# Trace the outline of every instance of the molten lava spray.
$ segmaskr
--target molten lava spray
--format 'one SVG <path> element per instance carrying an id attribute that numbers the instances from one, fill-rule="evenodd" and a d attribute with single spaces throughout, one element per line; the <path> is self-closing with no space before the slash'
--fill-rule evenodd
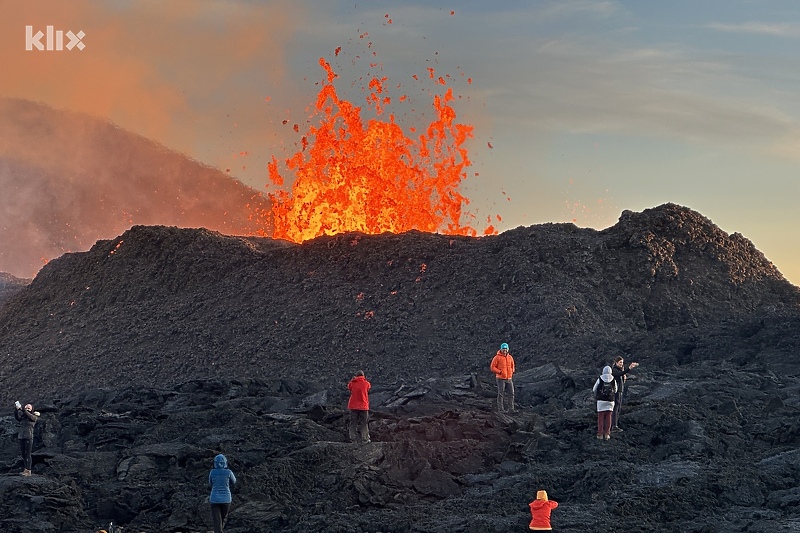
<path id="1" fill-rule="evenodd" d="M 450 103 L 454 98 L 451 88 L 433 97 L 434 118 L 423 132 L 414 139 L 406 135 L 388 109 L 393 104 L 387 89 L 387 77 L 373 77 L 368 84 L 367 105 L 371 107 L 375 117 L 363 122 L 361 114 L 362 109 L 339 97 L 333 83 L 337 75 L 325 58 L 318 61 L 327 74 L 317 99 L 314 112 L 320 125 L 310 126 L 302 141 L 302 148 L 286 160 L 286 167 L 296 175 L 290 193 L 282 189 L 270 196 L 273 202 L 274 237 L 299 242 L 326 234 L 356 231 L 372 234 L 387 232 L 398 233 L 413 229 L 459 235 L 476 235 L 476 230 L 462 223 L 462 208 L 470 202 L 458 191 L 466 176 L 465 168 L 471 164 L 464 144 L 473 134 L 473 126 L 456 123 L 456 114 Z M 277 186 L 285 184 L 274 155 L 268 167 L 270 181 Z M 440 77 L 434 83 L 445 86 L 444 78 Z M 428 69 L 430 79 L 435 79 L 434 69 Z M 495 233 L 491 225 L 484 233 Z"/>

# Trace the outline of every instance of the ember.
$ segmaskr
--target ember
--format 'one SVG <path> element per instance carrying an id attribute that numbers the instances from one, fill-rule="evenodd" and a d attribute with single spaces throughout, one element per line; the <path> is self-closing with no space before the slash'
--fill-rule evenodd
<path id="1" fill-rule="evenodd" d="M 286 168 L 295 175 L 290 192 L 279 190 L 270 196 L 273 202 L 274 237 L 299 242 L 323 235 L 354 231 L 375 234 L 386 232 L 399 233 L 413 229 L 457 235 L 476 235 L 477 231 L 461 220 L 473 216 L 461 211 L 470 201 L 458 191 L 471 163 L 464 143 L 473 136 L 473 126 L 456 123 L 456 114 L 450 103 L 454 98 L 452 88 L 433 96 L 434 119 L 416 139 L 406 135 L 389 109 L 392 103 L 386 77 L 373 77 L 368 84 L 366 100 L 373 117 L 365 122 L 361 115 L 362 108 L 340 98 L 333 84 L 337 74 L 323 57 L 318 62 L 327 74 L 317 98 L 313 117 L 320 119 L 317 126 L 310 126 L 301 140 L 301 149 L 285 161 Z M 268 166 L 270 183 L 279 187 L 285 183 L 274 155 Z M 442 76 L 436 79 L 434 70 L 428 67 L 428 77 L 440 85 L 448 84 Z M 408 96 L 402 95 L 397 100 L 404 103 Z M 496 233 L 490 226 L 483 233 Z M 409 127 L 410 136 L 418 130 Z"/>

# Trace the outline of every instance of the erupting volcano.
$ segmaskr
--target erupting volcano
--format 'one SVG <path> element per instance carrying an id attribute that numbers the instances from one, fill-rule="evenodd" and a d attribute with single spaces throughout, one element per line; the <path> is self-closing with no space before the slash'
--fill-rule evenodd
<path id="1" fill-rule="evenodd" d="M 421 134 L 412 125 L 407 135 L 388 109 L 392 104 L 387 77 L 372 77 L 368 84 L 366 102 L 374 117 L 364 121 L 361 108 L 340 97 L 334 85 L 337 75 L 324 57 L 318 61 L 326 74 L 313 111 L 320 124 L 310 126 L 301 141 L 301 149 L 285 161 L 286 168 L 296 175 L 290 193 L 283 189 L 269 195 L 273 202 L 274 237 L 299 242 L 323 235 L 354 231 L 375 234 L 386 232 L 399 233 L 413 229 L 457 235 L 477 235 L 477 230 L 461 220 L 475 217 L 462 210 L 470 201 L 460 193 L 460 186 L 471 163 L 465 143 L 473 136 L 473 126 L 456 122 L 456 113 L 451 104 L 455 97 L 449 86 L 443 94 L 433 94 L 434 117 Z M 274 155 L 268 167 L 271 184 L 284 186 L 284 176 L 280 173 L 278 160 Z M 436 76 L 434 69 L 428 68 L 428 77 L 435 86 L 444 87 L 449 77 Z M 489 224 L 483 233 L 487 235 L 497 233 Z M 398 100 L 405 103 L 409 96 L 403 95 Z"/>
<path id="2" fill-rule="evenodd" d="M 32 278 L 44 263 L 66 252 L 84 250 L 97 240 L 119 234 L 129 226 L 162 224 L 183 227 L 202 227 L 228 234 L 269 236 L 299 243 L 318 236 L 354 231 L 370 234 L 399 233 L 414 229 L 426 232 L 476 236 L 475 215 L 464 210 L 470 202 L 460 190 L 471 163 L 466 145 L 473 136 L 473 125 L 458 123 L 454 107 L 456 78 L 428 67 L 424 74 L 408 75 L 408 86 L 392 81 L 393 96 L 379 63 L 370 62 L 369 69 L 379 68 L 377 75 L 348 71 L 321 58 L 318 62 L 324 72 L 316 102 L 310 105 L 306 132 L 297 124 L 290 125 L 297 134 L 297 144 L 282 162 L 273 156 L 268 166 L 272 200 L 222 172 L 104 120 L 20 99 L 0 98 L 0 185 L 4 185 L 0 221 L 7 230 L 0 237 L 0 271 Z M 333 84 L 336 79 L 352 80 L 352 86 L 363 83 L 364 106 L 353 105 Z M 482 234 L 497 233 L 489 220 Z"/>

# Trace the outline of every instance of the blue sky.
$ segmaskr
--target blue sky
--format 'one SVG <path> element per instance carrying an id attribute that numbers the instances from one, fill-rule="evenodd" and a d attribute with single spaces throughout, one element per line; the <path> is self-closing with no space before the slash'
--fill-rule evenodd
<path id="1" fill-rule="evenodd" d="M 358 22 L 347 18 L 353 12 L 369 21 L 385 10 L 393 19 L 392 27 L 369 30 L 385 64 L 395 66 L 429 57 L 437 49 L 440 64 L 461 66 L 475 81 L 469 88 L 471 105 L 462 106 L 460 117 L 476 125 L 473 159 L 481 178 L 467 180 L 473 202 L 485 212 L 500 212 L 505 228 L 542 222 L 575 220 L 578 225 L 602 228 L 614 223 L 622 209 L 640 210 L 667 202 L 683 204 L 701 212 L 729 233 L 739 232 L 749 238 L 795 283 L 800 282 L 796 231 L 800 160 L 800 54 L 800 4 L 789 2 L 560 1 L 556 2 L 500 2 L 469 2 L 456 5 L 432 2 L 393 8 L 391 3 L 369 4 L 375 15 L 364 9 L 348 10 L 343 2 L 335 12 L 337 29 L 323 30 L 329 17 L 314 18 L 300 41 L 317 40 L 324 49 L 324 35 L 346 34 Z M 456 16 L 445 16 L 451 5 Z"/>
<path id="2" fill-rule="evenodd" d="M 473 164 L 463 188 L 479 221 L 499 213 L 498 230 L 547 222 L 575 221 L 579 226 L 601 228 L 614 224 L 623 209 L 639 211 L 671 201 L 695 209 L 729 233 L 738 232 L 751 240 L 795 284 L 800 283 L 799 193 L 800 184 L 800 3 L 791 0 L 663 1 L 395 1 L 277 0 L 268 2 L 178 1 L 171 3 L 120 0 L 112 2 L 76 2 L 59 8 L 70 24 L 85 27 L 87 46 L 83 61 L 96 60 L 96 69 L 125 65 L 125 73 L 141 72 L 123 87 L 108 86 L 88 100 L 76 98 L 69 79 L 59 78 L 64 90 L 21 84 L 0 87 L 1 96 L 23 96 L 105 117 L 214 166 L 232 169 L 230 174 L 263 191 L 267 185 L 266 161 L 291 152 L 298 137 L 281 122 L 304 123 L 323 77 L 318 58 L 330 59 L 340 77 L 336 89 L 355 101 L 361 98 L 357 78 L 378 72 L 409 88 L 410 74 L 422 74 L 429 65 L 441 74 L 452 73 L 458 120 L 476 126 L 469 150 Z M 30 11 L 31 23 L 46 24 L 56 3 L 48 11 L 12 0 L 0 0 L 0 10 Z M 374 51 L 377 68 L 353 56 Z M 148 102 L 147 113 L 128 105 L 136 97 Z"/>

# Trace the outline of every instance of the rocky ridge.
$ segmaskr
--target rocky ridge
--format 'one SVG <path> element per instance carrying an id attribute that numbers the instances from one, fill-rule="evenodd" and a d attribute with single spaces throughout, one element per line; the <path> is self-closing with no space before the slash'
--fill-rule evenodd
<path id="1" fill-rule="evenodd" d="M 31 284 L 0 308 L 0 377 L 6 385 L 5 400 L 32 390 L 47 397 L 99 382 L 169 385 L 179 378 L 289 377 L 329 384 L 339 383 L 358 367 L 389 382 L 451 375 L 453 371 L 484 372 L 486 358 L 502 340 L 512 344 L 522 367 L 565 360 L 593 368 L 614 351 L 655 358 L 661 365 L 708 357 L 715 348 L 704 346 L 709 332 L 738 324 L 758 329 L 761 314 L 795 313 L 800 294 L 748 240 L 736 234 L 728 236 L 695 211 L 669 204 L 641 213 L 624 212 L 618 224 L 601 232 L 568 224 L 548 224 L 511 230 L 494 237 L 472 238 L 419 233 L 373 236 L 350 234 L 319 238 L 300 245 L 265 238 L 233 237 L 205 230 L 136 226 L 114 240 L 100 241 L 88 252 L 67 254 L 45 266 Z M 744 356 L 747 348 L 734 337 L 724 354 L 729 357 Z M 22 372 L 28 364 L 36 364 L 36 373 Z"/>

